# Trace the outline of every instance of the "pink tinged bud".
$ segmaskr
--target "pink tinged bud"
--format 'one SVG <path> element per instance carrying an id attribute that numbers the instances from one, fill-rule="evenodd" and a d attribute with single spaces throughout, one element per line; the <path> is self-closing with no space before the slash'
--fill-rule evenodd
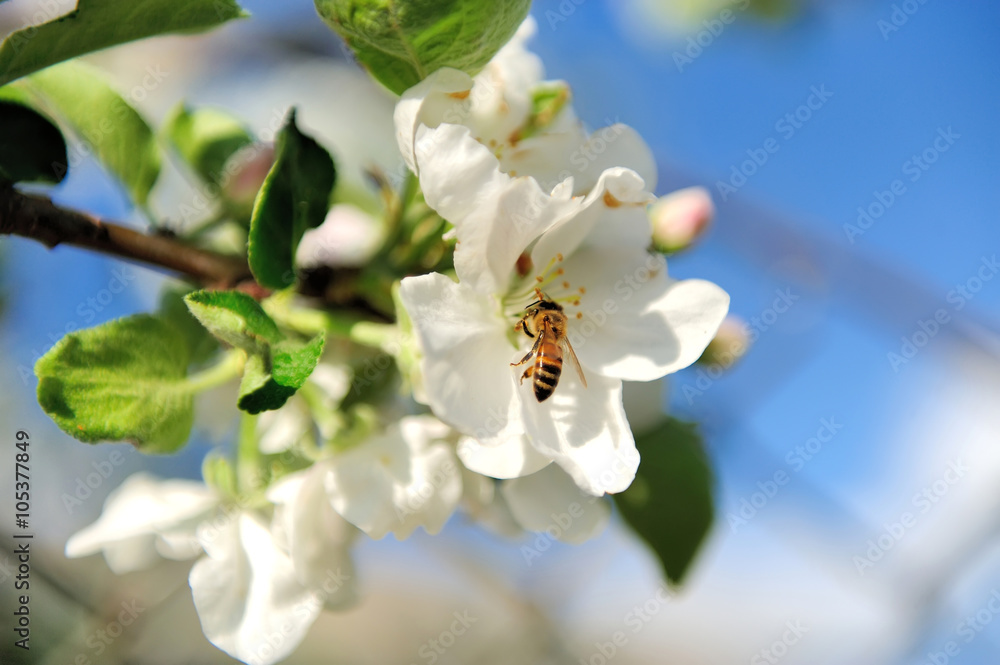
<path id="1" fill-rule="evenodd" d="M 228 159 L 224 168 L 224 174 L 228 177 L 223 184 L 223 194 L 225 198 L 239 206 L 252 206 L 257 194 L 273 164 L 275 156 L 273 143 L 254 143 L 239 150 Z"/>
<path id="2" fill-rule="evenodd" d="M 691 187 L 674 192 L 660 198 L 650 207 L 649 212 L 653 228 L 653 245 L 659 251 L 665 253 L 673 253 L 687 248 L 703 235 L 711 223 L 715 210 L 710 195 L 706 189 L 701 187 Z"/>
<path id="3" fill-rule="evenodd" d="M 381 239 L 381 230 L 378 222 L 359 208 L 350 204 L 337 204 L 330 209 L 323 223 L 319 227 L 306 231 L 297 250 L 296 262 L 299 267 L 306 268 L 322 266 L 337 267 L 358 267 L 364 265 L 377 250 Z"/>
<path id="4" fill-rule="evenodd" d="M 723 321 L 716 334 L 699 359 L 699 363 L 718 367 L 722 369 L 728 369 L 747 353 L 750 347 L 749 326 L 744 320 L 737 316 L 730 314 Z"/>

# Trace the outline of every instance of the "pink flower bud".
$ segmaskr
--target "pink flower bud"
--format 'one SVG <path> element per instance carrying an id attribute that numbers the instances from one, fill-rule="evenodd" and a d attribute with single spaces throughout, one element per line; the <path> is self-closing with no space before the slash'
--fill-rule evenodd
<path id="1" fill-rule="evenodd" d="M 252 207 L 257 194 L 273 164 L 275 156 L 273 144 L 267 143 L 254 143 L 239 150 L 230 157 L 224 168 L 224 173 L 229 176 L 222 188 L 225 198 L 241 207 Z"/>
<path id="2" fill-rule="evenodd" d="M 701 187 L 692 187 L 677 191 L 662 197 L 650 207 L 649 212 L 653 227 L 653 245 L 659 251 L 665 253 L 673 253 L 691 246 L 707 229 L 714 215 L 714 206 L 707 190 Z"/>
<path id="3" fill-rule="evenodd" d="M 698 362 L 703 364 L 716 366 L 727 370 L 748 352 L 750 344 L 747 323 L 739 317 L 731 314 L 724 319 L 714 337 L 703 353 Z"/>

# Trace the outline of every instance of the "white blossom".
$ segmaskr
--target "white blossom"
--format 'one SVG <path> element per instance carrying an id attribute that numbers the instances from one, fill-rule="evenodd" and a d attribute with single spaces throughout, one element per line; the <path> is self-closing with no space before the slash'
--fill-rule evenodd
<path id="1" fill-rule="evenodd" d="M 161 557 L 178 560 L 194 558 L 202 551 L 195 534 L 198 524 L 209 515 L 219 503 L 216 493 L 202 483 L 178 479 L 162 480 L 145 473 L 136 473 L 128 478 L 106 498 L 102 515 L 97 521 L 70 537 L 66 544 L 65 553 L 67 557 L 74 558 L 102 552 L 110 569 L 118 574 L 145 569 L 156 563 Z"/>
<path id="2" fill-rule="evenodd" d="M 461 474 L 450 443 L 444 441 L 451 431 L 443 423 L 429 416 L 406 417 L 364 442 L 317 463 L 323 470 L 326 491 L 333 508 L 348 521 L 373 538 L 380 539 L 392 532 L 399 540 L 408 537 L 418 526 L 433 534 L 438 533 L 456 508 L 462 493 Z"/>

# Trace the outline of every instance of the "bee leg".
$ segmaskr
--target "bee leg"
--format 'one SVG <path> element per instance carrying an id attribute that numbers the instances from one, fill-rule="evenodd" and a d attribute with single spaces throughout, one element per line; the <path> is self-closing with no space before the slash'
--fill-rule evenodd
<path id="1" fill-rule="evenodd" d="M 529 352 L 517 363 L 510 363 L 511 366 L 519 366 L 529 361 L 535 354 L 540 344 L 541 339 L 540 337 L 536 339 L 535 343 Z"/>
<path id="2" fill-rule="evenodd" d="M 515 325 L 515 331 L 523 332 L 530 338 L 534 338 L 535 336 L 529 332 L 525 324 L 524 319 L 522 319 Z"/>
<path id="3" fill-rule="evenodd" d="M 535 367 L 534 365 L 530 365 L 524 372 L 521 377 L 519 384 L 523 385 L 524 378 L 532 378 Z"/>

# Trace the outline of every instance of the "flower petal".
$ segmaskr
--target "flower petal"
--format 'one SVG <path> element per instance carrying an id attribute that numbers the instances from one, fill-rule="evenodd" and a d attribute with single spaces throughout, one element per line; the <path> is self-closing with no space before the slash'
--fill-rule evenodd
<path id="1" fill-rule="evenodd" d="M 704 280 L 671 280 L 666 273 L 666 262 L 661 256 L 635 250 L 588 247 L 578 250 L 564 265 L 564 277 L 575 286 L 579 283 L 587 289 L 579 308 L 580 318 L 571 318 L 568 330 L 569 339 L 581 362 L 591 372 L 627 380 L 651 381 L 688 366 L 698 358 L 711 340 L 728 311 L 729 296 L 721 288 Z"/>
<path id="2" fill-rule="evenodd" d="M 188 576 L 194 602 L 205 635 L 214 645 L 241 661 L 269 665 L 288 657 L 303 639 L 319 613 L 323 603 L 317 596 L 297 582 L 291 559 L 277 547 L 266 527 L 256 515 L 241 513 L 218 528 L 202 528 L 199 534 L 208 556 L 197 561 Z"/>
<path id="3" fill-rule="evenodd" d="M 588 386 L 584 386 L 569 367 L 564 366 L 562 377 L 551 397 L 540 403 L 534 397 L 528 381 L 520 388 L 521 410 L 528 436 L 538 452 L 551 458 L 570 475 L 580 489 L 592 495 L 621 492 L 631 484 L 640 460 L 622 403 L 622 385 L 619 379 L 595 375 L 586 375 Z"/>
<path id="4" fill-rule="evenodd" d="M 391 532 L 399 539 L 407 538 L 419 525 L 432 534 L 438 532 L 453 512 L 461 496 L 461 479 L 458 465 L 449 446 L 435 440 L 442 431 L 440 422 L 428 417 L 408 417 L 385 432 L 328 460 L 325 487 L 333 507 L 346 519 L 376 540 Z"/>
<path id="5" fill-rule="evenodd" d="M 394 120 L 399 148 L 405 162 L 410 171 L 419 174 L 419 169 L 415 160 L 414 147 L 417 131 L 420 125 L 437 126 L 448 110 L 454 109 L 457 104 L 455 98 L 450 96 L 453 93 L 463 93 L 473 88 L 473 79 L 468 74 L 452 68 L 441 68 L 411 88 L 404 92 L 396 106 L 394 113 Z"/>
<path id="6" fill-rule="evenodd" d="M 161 480 L 145 473 L 136 473 L 128 478 L 107 497 L 101 517 L 94 523 L 70 537 L 66 544 L 66 556 L 72 558 L 90 555 L 103 550 L 110 568 L 118 574 L 147 567 L 156 561 L 158 536 L 169 532 L 172 543 L 161 543 L 158 552 L 171 558 L 190 558 L 200 550 L 194 541 L 195 529 L 199 519 L 207 515 L 218 502 L 215 493 L 202 483 L 184 480 Z"/>
<path id="7" fill-rule="evenodd" d="M 556 221 L 578 207 L 579 203 L 571 200 L 568 191 L 554 195 L 543 191 L 535 179 L 527 177 L 514 178 L 500 171 L 500 164 L 491 151 L 473 138 L 468 128 L 461 125 L 444 124 L 435 129 L 421 128 L 417 134 L 416 156 L 420 169 L 420 184 L 428 205 L 456 227 L 458 242 L 455 253 L 455 268 L 461 281 L 486 294 L 505 292 L 514 273 L 516 261 L 529 244 Z"/>
<path id="8" fill-rule="evenodd" d="M 527 530 L 549 533 L 559 540 L 572 544 L 580 544 L 600 533 L 610 518 L 610 507 L 607 500 L 582 492 L 567 473 L 555 464 L 531 475 L 506 481 L 502 485 L 502 492 L 515 519 Z"/>
<path id="9" fill-rule="evenodd" d="M 349 551 L 356 530 L 333 509 L 325 489 L 325 464 L 319 461 L 314 467 L 284 478 L 268 490 L 268 498 L 276 504 L 274 520 L 280 534 L 275 534 L 275 541 L 291 556 L 297 581 L 307 588 L 323 590 L 326 608 L 333 609 L 353 604 L 357 598 L 354 583 L 355 573 Z"/>
<path id="10" fill-rule="evenodd" d="M 404 278 L 400 291 L 401 300 L 412 321 L 423 355 L 422 365 L 425 391 L 429 405 L 438 417 L 468 435 L 473 436 L 486 445 L 495 445 L 523 433 L 517 413 L 514 378 L 509 368 L 511 345 L 497 319 L 491 299 L 440 274 Z"/>
<path id="11" fill-rule="evenodd" d="M 524 436 L 512 438 L 495 446 L 487 446 L 470 437 L 465 437 L 459 441 L 457 448 L 458 457 L 468 469 L 489 477 L 505 479 L 516 478 L 534 473 L 550 464 L 552 460 L 538 453 Z"/>
<path id="12" fill-rule="evenodd" d="M 544 267 L 557 256 L 569 257 L 584 244 L 603 247 L 629 247 L 644 250 L 650 243 L 650 225 L 645 213 L 646 204 L 654 198 L 645 188 L 643 181 L 635 172 L 624 168 L 613 168 L 604 172 L 597 184 L 576 209 L 569 210 L 541 236 L 532 251 L 532 260 L 535 266 Z"/>

